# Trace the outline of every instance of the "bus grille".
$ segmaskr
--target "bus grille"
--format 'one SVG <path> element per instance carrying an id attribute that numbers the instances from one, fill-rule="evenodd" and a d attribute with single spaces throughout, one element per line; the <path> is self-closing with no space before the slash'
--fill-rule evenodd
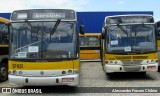
<path id="1" fill-rule="evenodd" d="M 124 70 L 124 71 L 129 72 L 135 72 L 140 71 L 141 67 L 139 66 L 123 66 Z"/>
<path id="2" fill-rule="evenodd" d="M 142 60 L 132 60 L 134 61 L 128 60 L 122 60 L 121 62 L 125 65 L 126 65 L 139 64 L 141 64 Z"/>

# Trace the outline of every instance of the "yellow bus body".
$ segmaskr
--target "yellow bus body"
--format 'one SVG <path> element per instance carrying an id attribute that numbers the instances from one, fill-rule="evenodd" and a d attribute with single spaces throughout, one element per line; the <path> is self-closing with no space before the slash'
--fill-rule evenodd
<path id="1" fill-rule="evenodd" d="M 0 72 L 3 74 L 0 74 L 0 81 L 4 81 L 8 79 L 8 52 L 9 44 L 7 43 L 2 43 L 4 42 L 0 43 Z M 3 24 L 7 25 L 8 27 L 7 23 L 8 24 L 11 22 L 9 20 L 4 18 L 0 17 L 0 23 Z M 0 29 L 1 32 L 2 32 L 2 29 Z M 2 33 L 1 34 L 0 32 L 1 36 L 2 36 Z M 0 27 L 2 28 L 1 25 Z M 1 39 L 2 41 L 2 38 Z"/>
<path id="2" fill-rule="evenodd" d="M 68 70 L 66 69 L 71 70 L 74 68 L 76 70 L 80 69 L 79 68 L 79 59 L 77 60 L 72 60 L 68 61 L 70 60 L 65 61 L 49 62 L 21 62 L 10 60 L 9 63 L 9 69 L 10 71 L 17 70 Z"/>
<path id="3" fill-rule="evenodd" d="M 109 75 L 110 73 L 119 72 L 140 72 L 145 74 L 147 71 L 151 71 L 156 72 L 158 69 L 158 52 L 156 46 L 158 45 L 160 48 L 160 41 L 155 42 L 155 34 L 154 19 L 153 19 L 152 15 L 140 14 L 136 14 L 134 15 L 120 15 L 110 16 L 106 16 L 104 23 L 104 25 L 102 28 L 102 35 L 101 46 L 104 48 L 101 48 L 101 55 L 103 70 Z M 136 31 L 137 32 L 142 33 L 144 32 L 141 29 L 142 27 L 138 24 L 143 22 L 142 21 L 137 19 L 141 17 L 139 16 L 143 16 L 146 18 L 152 18 L 152 19 L 153 20 L 145 21 L 147 26 L 148 23 L 152 25 L 148 25 L 148 26 L 152 26 L 153 30 L 151 31 L 147 30 L 146 33 L 147 31 L 152 32 L 153 32 L 152 39 L 154 39 L 150 41 L 144 40 L 140 40 L 136 39 L 135 41 L 132 41 L 135 39 L 129 37 L 134 37 L 132 34 L 128 35 L 130 32 L 135 32 L 135 37 L 136 38 L 137 37 L 138 38 Z M 150 42 L 152 41 L 153 45 L 147 45 L 149 44 L 143 45 L 140 46 L 148 48 L 152 47 L 155 49 L 151 51 L 147 51 L 147 49 L 139 50 L 134 52 L 131 46 L 133 46 L 131 43 L 135 42 L 136 41 L 140 42 L 144 43 L 145 42 Z M 123 26 L 134 26 L 136 25 L 141 27 L 138 29 L 133 31 L 133 30 L 126 27 L 123 28 Z M 150 36 L 152 35 L 142 34 L 138 37 L 143 38 L 142 37 Z M 122 40 L 124 38 L 129 38 L 127 37 L 131 38 L 123 41 L 119 41 Z M 133 42 L 130 42 L 130 43 L 127 40 L 129 40 Z M 119 43 L 119 42 L 122 44 L 121 46 Z M 115 26 L 117 27 L 112 27 Z M 126 36 L 124 35 L 127 34 Z M 127 45 L 128 42 L 129 44 Z M 145 50 L 144 52 L 142 51 Z M 125 20 L 124 18 L 125 16 Z M 124 47 L 125 45 L 125 49 Z M 123 51 L 124 49 L 124 53 Z"/>
<path id="4" fill-rule="evenodd" d="M 108 73 L 112 73 L 113 71 L 109 69 L 114 69 L 114 72 L 140 72 L 153 71 L 157 71 L 158 64 L 158 52 L 154 53 L 145 54 L 131 55 L 123 55 L 109 54 L 105 54 L 105 64 L 109 67 L 105 67 L 107 68 L 103 70 L 107 70 Z M 131 68 L 128 67 L 130 66 Z M 157 59 L 155 59 L 156 57 Z M 118 62 L 118 66 L 117 64 Z M 126 69 L 125 67 L 126 65 Z M 110 68 L 111 67 L 113 68 Z"/>
<path id="5" fill-rule="evenodd" d="M 9 83 L 14 85 L 27 86 L 48 86 L 59 85 L 78 86 L 79 84 L 79 80 L 80 72 L 79 74 L 80 66 L 79 68 L 80 63 L 79 56 L 79 47 L 78 43 L 73 42 L 73 38 L 78 38 L 78 32 L 79 31 L 75 30 L 77 26 L 77 21 L 76 12 L 72 10 L 64 9 L 35 9 L 31 10 L 22 10 L 20 11 L 24 11 L 28 17 L 28 20 L 34 20 L 27 23 L 26 22 L 22 22 L 27 24 L 28 24 L 28 28 L 30 28 L 28 23 L 33 24 L 35 22 L 42 24 L 43 22 L 47 22 L 50 26 L 46 25 L 38 26 L 40 27 L 44 26 L 46 29 L 41 28 L 41 33 L 36 34 L 38 40 L 29 44 L 28 48 L 27 42 L 25 46 L 27 46 L 27 50 L 18 52 L 18 54 L 21 53 L 25 52 L 26 54 L 33 53 L 35 52 L 31 51 L 27 51 L 30 50 L 29 46 L 33 48 L 30 49 L 34 49 L 33 47 L 36 46 L 36 54 L 39 54 L 40 51 L 44 51 L 43 56 L 35 57 L 37 58 L 31 57 L 27 58 L 27 56 L 24 58 L 20 56 L 20 59 L 18 56 L 13 58 L 12 55 L 12 51 L 10 55 L 9 66 Z M 51 14 L 56 14 L 63 13 L 65 14 L 55 15 L 56 16 L 66 15 L 68 16 L 69 15 L 71 17 L 65 17 L 63 18 L 51 16 L 50 18 L 48 17 L 44 17 L 41 21 L 41 17 L 37 17 L 38 19 L 29 18 L 29 16 L 33 16 L 36 11 L 38 15 L 42 16 L 39 13 L 45 14 L 43 15 L 48 15 L 48 12 L 51 12 Z M 37 42 L 41 41 L 41 45 L 43 44 L 41 36 L 46 37 L 45 43 L 43 46 L 44 49 L 43 49 L 39 47 L 40 45 L 34 45 L 34 43 Z M 66 35 L 61 32 L 56 32 L 57 29 L 54 27 L 56 26 L 60 28 L 58 29 L 67 29 L 62 31 L 68 32 L 69 31 L 70 33 Z M 16 50 L 14 50 L 14 46 L 13 42 L 17 42 L 18 40 L 17 41 L 13 39 L 11 43 L 11 50 L 16 53 Z M 49 34 L 43 30 L 47 30 L 48 29 L 52 29 L 52 30 L 49 30 L 50 34 L 50 39 L 48 39 L 48 35 L 43 36 L 44 33 Z M 73 57 L 69 49 L 73 46 L 77 48 L 74 48 L 70 50 L 76 52 Z M 11 26 L 15 27 L 14 26 L 15 23 L 13 23 L 14 19 L 15 18 L 11 19 Z M 31 34 L 26 35 L 29 37 L 35 37 L 35 35 Z M 64 42 L 64 40 L 67 40 L 68 38 L 72 40 Z M 66 24 L 70 24 L 71 21 L 72 27 L 67 26 L 69 25 Z M 20 24 L 19 20 L 16 19 L 15 21 Z M 16 33 L 17 31 L 16 30 L 15 34 L 21 34 L 20 32 Z M 52 31 L 54 29 L 56 29 L 53 33 L 51 35 Z M 25 32 L 30 33 L 31 33 L 31 30 Z M 71 33 L 74 37 L 70 38 Z M 21 37 L 17 37 L 17 38 L 21 40 L 22 39 Z M 18 14 L 19 10 L 14 12 Z M 22 41 L 21 41 L 17 43 L 22 44 Z M 14 14 L 15 15 L 13 11 L 12 17 Z M 50 23 L 52 21 L 53 25 Z M 19 48 L 24 47 L 24 45 Z M 28 41 L 30 40 L 27 37 Z M 71 46 L 68 45 L 71 44 Z M 31 25 L 34 26 L 36 25 Z M 56 38 L 53 37 L 55 36 Z M 74 39 L 77 40 L 79 39 Z M 63 49 L 58 49 L 61 48 Z"/>
<path id="6" fill-rule="evenodd" d="M 80 59 L 83 60 L 94 60 L 92 61 L 96 60 L 99 60 L 100 58 L 100 44 L 98 44 L 95 46 L 90 46 L 86 44 L 87 45 L 79 46 L 81 47 L 80 50 Z M 92 37 L 98 37 L 98 41 L 100 38 L 100 34 L 96 33 L 87 33 L 83 35 L 80 35 L 80 39 L 82 37 L 87 37 L 85 38 L 89 37 L 87 38 Z M 86 47 L 91 47 L 89 49 Z M 95 50 L 94 47 L 97 47 Z M 81 48 L 84 47 L 83 49 Z M 100 42 L 99 40 L 98 42 Z"/>
<path id="7" fill-rule="evenodd" d="M 158 53 L 157 52 L 155 53 L 145 54 L 131 55 L 123 55 L 109 54 L 105 54 L 105 60 L 109 61 L 110 60 L 145 60 L 143 59 L 147 60 L 151 60 L 157 58 L 158 58 Z"/>

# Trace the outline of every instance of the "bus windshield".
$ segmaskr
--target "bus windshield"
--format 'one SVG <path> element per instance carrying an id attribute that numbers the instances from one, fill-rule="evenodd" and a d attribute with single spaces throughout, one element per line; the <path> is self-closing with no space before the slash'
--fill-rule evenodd
<path id="1" fill-rule="evenodd" d="M 9 37 L 8 30 L 8 26 L 6 24 L 2 23 L 0 23 L 0 44 L 8 44 L 9 42 Z"/>
<path id="2" fill-rule="evenodd" d="M 73 58 L 77 57 L 77 51 L 78 49 L 76 47 L 77 42 L 76 39 L 77 39 L 76 34 L 76 23 L 74 22 L 65 22 L 61 21 L 56 29 L 56 30 L 52 35 L 52 32 L 51 32 L 56 22 L 56 21 L 52 22 L 29 22 L 29 25 L 30 23 L 32 27 L 29 26 L 26 22 L 12 23 L 11 26 L 11 37 L 12 35 L 11 44 L 11 48 L 10 53 L 11 58 L 15 58 L 37 59 L 43 59 L 62 58 Z"/>
<path id="3" fill-rule="evenodd" d="M 106 44 L 107 48 L 106 47 L 107 52 L 112 53 L 138 53 L 151 52 L 156 51 L 155 39 L 154 26 L 153 24 L 132 24 L 128 25 L 109 25 L 107 28 L 107 37 L 108 39 Z"/>
<path id="4" fill-rule="evenodd" d="M 97 36 L 80 36 L 80 41 L 79 39 L 80 42 L 80 46 L 90 46 L 94 47 L 95 46 L 99 46 L 99 37 Z"/>

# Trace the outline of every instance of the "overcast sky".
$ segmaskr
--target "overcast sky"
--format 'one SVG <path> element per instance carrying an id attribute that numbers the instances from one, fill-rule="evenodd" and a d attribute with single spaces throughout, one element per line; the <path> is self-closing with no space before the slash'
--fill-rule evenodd
<path id="1" fill-rule="evenodd" d="M 14 10 L 28 9 L 32 9 L 34 8 L 38 9 L 47 8 L 45 9 L 51 8 L 55 8 L 62 9 L 66 8 L 69 9 L 73 9 L 77 11 L 152 11 L 154 12 L 155 20 L 160 19 L 160 0 L 0 0 L 0 13 L 6 13 L 11 12 Z"/>

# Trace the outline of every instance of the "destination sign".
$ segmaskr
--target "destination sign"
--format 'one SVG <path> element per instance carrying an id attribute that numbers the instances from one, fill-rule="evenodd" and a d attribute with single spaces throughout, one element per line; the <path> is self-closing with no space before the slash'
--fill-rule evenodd
<path id="1" fill-rule="evenodd" d="M 107 18 L 106 23 L 109 24 L 115 24 L 128 23 L 154 23 L 153 17 L 151 16 L 118 16 L 120 17 L 116 16 L 118 17 L 111 17 Z"/>
<path id="2" fill-rule="evenodd" d="M 33 19 L 53 19 L 51 18 L 60 19 L 65 19 L 65 13 L 59 12 L 53 12 L 55 13 L 51 12 L 47 12 L 43 13 L 33 13 Z"/>
<path id="3" fill-rule="evenodd" d="M 71 20 L 72 19 L 76 19 L 76 16 L 75 11 L 71 10 L 63 9 L 35 9 L 33 10 L 24 10 L 14 11 L 12 14 L 11 19 L 12 21 L 21 20 L 43 20 L 58 19 L 67 19 Z"/>

